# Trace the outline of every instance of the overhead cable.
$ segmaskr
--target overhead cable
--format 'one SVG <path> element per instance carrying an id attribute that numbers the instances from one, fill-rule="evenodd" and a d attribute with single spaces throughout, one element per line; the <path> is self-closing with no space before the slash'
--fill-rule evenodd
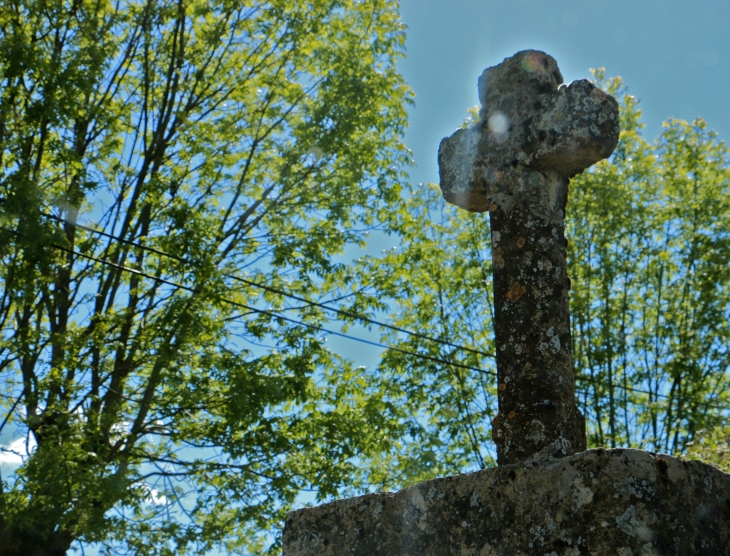
<path id="1" fill-rule="evenodd" d="M 264 314 L 287 322 L 383 349 L 393 351 L 438 363 L 457 367 L 496 377 L 496 372 L 458 363 L 380 343 L 324 328 L 320 326 L 295 320 L 270 310 L 260 309 L 226 299 L 220 298 L 224 302 L 255 313 Z M 228 274 L 227 277 L 312 305 L 319 306 L 323 309 L 398 331 L 416 337 L 458 349 L 494 358 L 491 354 L 390 325 L 353 313 L 308 300 L 285 291 Z M 197 289 L 162 278 L 153 276 L 138 270 L 121 265 L 54 244 L 53 247 L 78 256 L 153 280 L 194 293 Z M 163 251 L 128 240 L 79 224 L 73 224 L 77 227 L 109 238 L 124 243 L 185 263 L 190 263 L 186 259 L 169 254 Z M 612 385 L 583 375 L 575 375 L 576 381 L 616 388 L 624 391 L 638 393 L 665 399 L 672 399 L 664 394 L 616 384 Z M 68 222 L 67 220 L 42 212 L 44 216 L 63 222 Z M 726 405 L 714 404 L 706 404 L 717 409 L 724 409 Z"/>
<path id="2" fill-rule="evenodd" d="M 313 301 L 276 287 L 263 284 L 231 274 L 224 274 L 224 276 L 248 285 L 254 287 L 293 299 L 297 301 L 321 308 L 349 318 L 357 320 L 409 335 L 417 338 L 491 358 L 495 358 L 493 354 L 447 341 L 376 320 L 353 312 L 331 306 L 325 303 Z M 91 227 L 69 221 L 60 217 L 48 213 L 40 212 L 44 216 L 65 223 L 69 223 L 79 228 L 140 249 L 186 264 L 191 264 L 189 260 L 132 240 L 125 239 Z"/>
<path id="3" fill-rule="evenodd" d="M 495 372 L 445 360 L 435 357 L 407 350 L 394 346 L 390 346 L 332 330 L 314 324 L 298 321 L 269 310 L 261 309 L 221 297 L 217 297 L 220 301 L 255 313 L 264 314 L 273 318 L 280 319 L 295 325 L 312 329 L 387 350 L 394 351 L 445 365 L 450 365 L 484 374 L 496 376 Z M 192 293 L 198 293 L 198 289 L 178 283 L 159 277 L 103 259 L 82 253 L 53 243 L 53 247 L 68 253 L 127 272 Z"/>

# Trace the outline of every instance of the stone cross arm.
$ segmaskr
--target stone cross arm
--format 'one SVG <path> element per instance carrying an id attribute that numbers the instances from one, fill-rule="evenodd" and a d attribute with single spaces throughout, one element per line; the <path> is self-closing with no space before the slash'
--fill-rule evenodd
<path id="1" fill-rule="evenodd" d="M 554 59 L 545 53 L 537 51 L 523 51 L 484 71 L 478 82 L 481 122 L 469 129 L 462 129 L 441 141 L 438 154 L 440 182 L 445 200 L 467 210 L 481 212 L 488 210 L 490 193 L 498 183 L 501 171 L 518 166 L 554 172 L 565 178 L 571 178 L 596 162 L 609 156 L 617 145 L 619 133 L 618 106 L 615 100 L 587 80 L 580 80 L 567 85 L 562 85 L 562 76 Z"/>
<path id="2" fill-rule="evenodd" d="M 445 200 L 469 211 L 489 211 L 491 231 L 494 313 L 499 411 L 492 428 L 500 465 L 548 456 L 561 457 L 586 449 L 585 420 L 576 405 L 571 346 L 569 307 L 570 282 L 567 273 L 565 229 L 564 222 L 570 178 L 612 153 L 620 137 L 617 101 L 584 79 L 565 86 L 555 60 L 541 51 L 523 51 L 484 71 L 478 82 L 482 121 L 469 129 L 461 129 L 441 142 L 438 155 L 441 186 Z"/>

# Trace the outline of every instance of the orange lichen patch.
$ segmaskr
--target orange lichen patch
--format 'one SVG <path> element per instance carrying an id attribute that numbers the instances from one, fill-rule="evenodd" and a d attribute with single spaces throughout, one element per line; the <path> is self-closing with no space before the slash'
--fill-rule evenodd
<path id="1" fill-rule="evenodd" d="M 598 88 L 596 88 L 591 91 L 590 96 L 594 102 L 598 104 L 599 103 L 605 101 L 607 98 L 607 94 L 602 90 Z"/>
<path id="2" fill-rule="evenodd" d="M 530 421 L 526 421 L 525 424 L 525 426 L 529 426 L 530 425 Z"/>
<path id="3" fill-rule="evenodd" d="M 505 264 L 504 260 L 501 254 L 495 251 L 493 253 L 493 258 L 494 262 L 499 268 L 503 268 Z"/>
<path id="4" fill-rule="evenodd" d="M 515 411 L 511 411 L 508 415 L 509 420 L 514 418 L 516 414 Z"/>
<path id="5" fill-rule="evenodd" d="M 496 212 L 498 207 L 499 206 L 495 203 L 492 203 L 491 207 L 490 208 L 491 212 Z"/>
<path id="6" fill-rule="evenodd" d="M 520 237 L 517 242 L 518 249 L 523 247 L 525 243 L 525 239 L 524 237 Z"/>
<path id="7" fill-rule="evenodd" d="M 510 301 L 515 302 L 526 292 L 526 289 L 516 282 L 505 295 Z"/>
<path id="8" fill-rule="evenodd" d="M 506 383 L 501 383 L 500 385 L 499 383 L 498 389 L 501 391 L 505 391 L 507 387 Z"/>

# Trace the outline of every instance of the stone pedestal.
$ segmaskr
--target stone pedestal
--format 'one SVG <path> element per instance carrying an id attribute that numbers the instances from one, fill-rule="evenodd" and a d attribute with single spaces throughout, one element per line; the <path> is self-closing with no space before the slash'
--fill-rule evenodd
<path id="1" fill-rule="evenodd" d="M 377 493 L 290 512 L 286 520 L 283 556 L 498 556 L 534 555 L 549 556 L 605 555 L 618 556 L 678 555 L 730 556 L 730 475 L 705 464 L 637 450 L 619 449 L 593 449 L 561 459 L 532 461 L 424 482 L 395 493 Z"/>

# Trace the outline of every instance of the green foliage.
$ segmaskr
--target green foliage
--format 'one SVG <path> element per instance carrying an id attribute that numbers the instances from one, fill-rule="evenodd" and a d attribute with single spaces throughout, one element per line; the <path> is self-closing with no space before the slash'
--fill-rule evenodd
<path id="1" fill-rule="evenodd" d="M 394 406 L 401 408 L 410 436 L 394 453 L 386 455 L 390 476 L 383 476 L 383 485 L 393 489 L 399 484 L 490 466 L 496 461 L 496 454 L 490 441 L 491 420 L 496 414 L 496 388 L 493 341 L 491 288 L 491 262 L 489 222 L 483 216 L 460 210 L 444 202 L 436 185 L 430 184 L 415 193 L 402 210 L 403 240 L 401 248 L 388 253 L 381 259 L 363 262 L 365 276 L 375 268 L 388 270 L 389 281 L 380 290 L 394 300 L 397 310 L 391 317 L 394 325 L 405 329 L 426 332 L 430 336 L 456 345 L 449 347 L 414 336 L 405 339 L 394 333 L 385 334 L 386 341 L 401 350 L 428 356 L 431 360 L 396 351 L 389 351 L 384 354 L 379 370 L 388 385 L 388 393 Z"/>
<path id="2" fill-rule="evenodd" d="M 687 448 L 687 457 L 690 459 L 697 459 L 716 466 L 723 471 L 730 473 L 730 426 L 726 421 L 710 429 L 697 431 L 695 438 L 686 444 Z"/>
<path id="3" fill-rule="evenodd" d="M 641 138 L 637 101 L 628 94 L 619 79 L 605 81 L 600 71 L 596 76 L 611 93 L 622 98 L 622 128 L 620 144 L 610 162 L 603 162 L 572 181 L 569 205 L 570 272 L 573 282 L 572 307 L 574 357 L 581 381 L 583 406 L 590 416 L 590 441 L 595 445 L 633 445 L 670 453 L 682 453 L 699 429 L 715 425 L 723 407 L 730 405 L 727 343 L 730 300 L 730 151 L 700 119 L 690 123 L 670 119 L 653 147 Z"/>
<path id="4" fill-rule="evenodd" d="M 282 318 L 286 300 L 235 278 L 244 277 L 316 300 L 325 299 L 344 282 L 348 269 L 332 260 L 349 245 L 363 245 L 366 230 L 387 220 L 400 199 L 400 183 L 410 155 L 400 142 L 411 94 L 394 67 L 405 42 L 396 2 L 339 0 L 240 2 L 198 0 L 114 2 L 13 0 L 0 5 L 0 196 L 1 364 L 5 431 L 27 436 L 36 448 L 14 475 L 2 482 L 0 532 L 6 549 L 24 555 L 40 547 L 61 555 L 73 542 L 95 543 L 110 553 L 181 554 L 217 547 L 261 553 L 271 540 L 264 532 L 280 529 L 283 512 L 303 489 L 316 489 L 320 498 L 363 487 L 369 475 L 352 462 L 371 453 L 384 453 L 400 432 L 380 385 L 328 350 L 316 327 L 327 319 L 320 309 L 304 305 L 291 315 L 311 325 L 306 329 Z M 354 307 L 368 308 L 367 289 L 350 293 Z"/>
<path id="5" fill-rule="evenodd" d="M 481 121 L 480 113 L 480 109 L 479 104 L 467 109 L 468 116 L 465 120 L 459 127 L 462 129 L 466 129 Z"/>

